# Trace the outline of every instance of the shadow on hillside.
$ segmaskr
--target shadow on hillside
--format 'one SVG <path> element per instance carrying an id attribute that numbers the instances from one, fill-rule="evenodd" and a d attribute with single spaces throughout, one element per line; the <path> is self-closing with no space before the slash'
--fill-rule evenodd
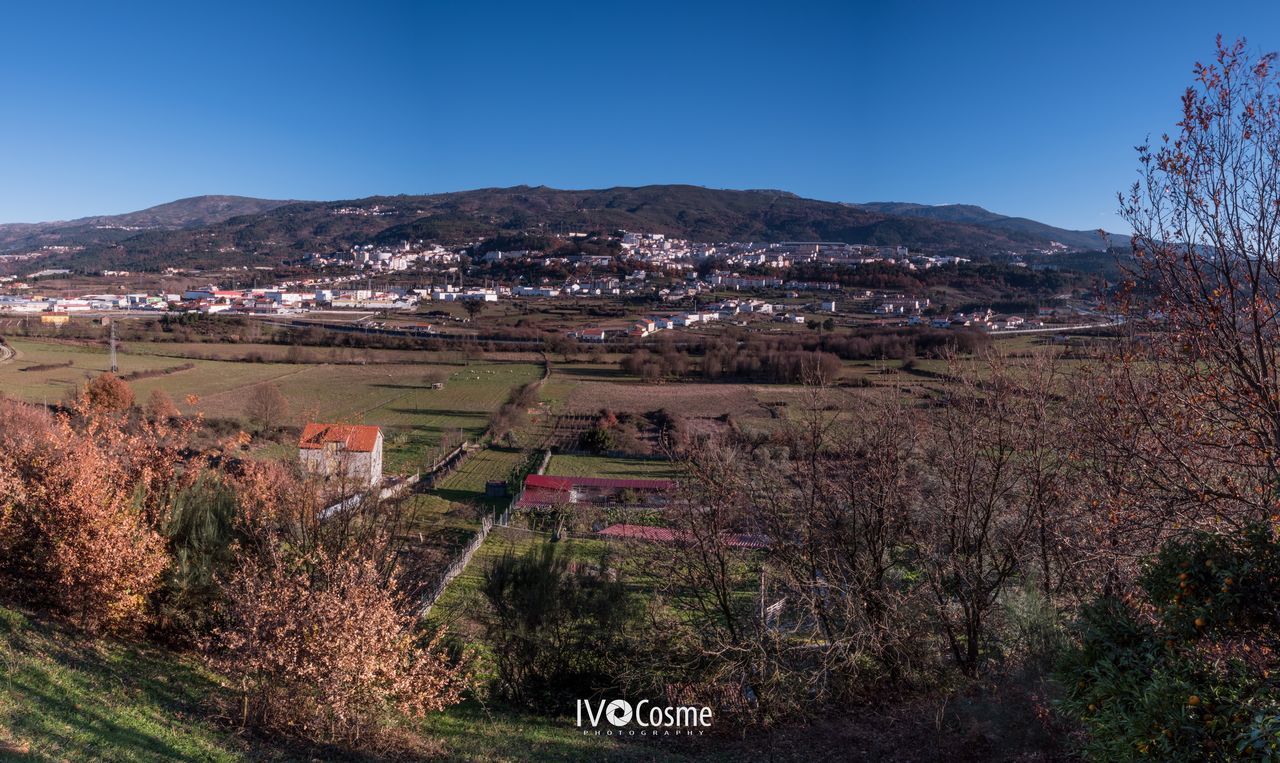
<path id="1" fill-rule="evenodd" d="M 301 744 L 240 729 L 222 712 L 236 703 L 230 693 L 192 659 L 157 647 L 135 643 L 88 639 L 59 624 L 0 607 L 0 719 L 0 743 L 9 737 L 27 742 L 21 745 L 0 746 L 0 761 L 105 760 L 156 761 L 243 759 L 284 763 L 313 760 L 380 761 L 386 758 L 355 754 L 342 749 Z"/>
<path id="2" fill-rule="evenodd" d="M 638 382 L 639 380 L 633 375 L 625 372 L 620 368 L 613 366 L 587 367 L 554 365 L 553 370 L 553 375 L 557 376 L 576 377 L 588 379 L 623 379 Z"/>
<path id="3" fill-rule="evenodd" d="M 432 408 L 393 407 L 388 409 L 392 412 L 397 413 L 418 416 L 445 416 L 457 419 L 458 418 L 475 419 L 482 422 L 488 419 L 488 412 L 466 411 L 454 409 Z"/>
<path id="4" fill-rule="evenodd" d="M 230 740 L 235 748 L 238 741 L 219 738 L 230 729 L 219 730 L 195 719 L 209 718 L 223 690 L 193 665 L 162 650 L 132 645 L 89 641 L 60 625 L 17 616 L 7 619 L 1 637 L 8 644 L 4 688 L 23 711 L 5 719 L 10 735 L 32 741 L 35 750 L 28 759 L 47 759 L 39 750 L 51 748 L 65 754 L 84 749 L 127 755 L 133 760 L 180 760 L 192 755 L 191 743 L 202 748 Z M 172 728 L 171 738 L 158 734 L 168 718 L 190 719 L 190 729 Z"/>

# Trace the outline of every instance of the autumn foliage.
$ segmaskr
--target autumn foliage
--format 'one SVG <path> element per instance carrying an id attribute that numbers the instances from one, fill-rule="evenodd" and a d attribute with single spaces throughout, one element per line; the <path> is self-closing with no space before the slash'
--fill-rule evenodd
<path id="1" fill-rule="evenodd" d="M 438 639 L 418 643 L 408 618 L 397 604 L 395 588 L 385 584 L 373 559 L 338 559 L 320 553 L 302 568 L 249 562 L 228 582 L 230 624 L 219 634 L 226 653 L 226 669 L 241 682 L 243 720 L 263 728 L 328 742 L 345 742 L 366 737 L 397 715 L 420 716 L 458 702 L 466 685 L 466 673 L 444 655 Z"/>
<path id="2" fill-rule="evenodd" d="M 246 724 L 310 741 L 353 746 L 385 746 L 383 729 L 405 715 L 416 716 L 457 702 L 469 679 L 464 663 L 418 632 L 410 601 L 398 588 L 397 513 L 375 502 L 326 519 L 322 493 L 289 464 L 214 460 L 191 449 L 191 435 L 200 420 L 177 417 L 171 400 L 153 397 L 145 411 L 134 406 L 128 384 L 105 374 L 87 383 L 58 411 L 0 398 L 0 596 L 58 615 L 90 634 L 130 633 L 201 651 L 237 680 L 236 707 L 226 712 Z"/>
<path id="3" fill-rule="evenodd" d="M 123 380 L 111 373 L 104 373 L 93 378 L 78 391 L 76 402 L 82 407 L 98 413 L 120 413 L 129 409 L 134 403 L 134 393 Z"/>
<path id="4" fill-rule="evenodd" d="M 160 481 L 171 475 L 152 431 L 130 435 L 112 427 L 77 431 L 68 416 L 53 416 L 21 403 L 0 400 L 0 567 L 9 586 L 42 600 L 91 631 L 133 629 L 144 623 L 148 597 L 156 588 L 167 561 L 163 539 L 149 519 L 148 509 Z"/>

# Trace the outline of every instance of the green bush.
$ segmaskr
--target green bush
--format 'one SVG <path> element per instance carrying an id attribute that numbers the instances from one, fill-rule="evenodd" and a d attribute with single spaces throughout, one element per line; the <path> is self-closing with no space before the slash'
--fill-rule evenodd
<path id="1" fill-rule="evenodd" d="M 595 564 L 576 559 L 572 546 L 545 541 L 519 556 L 509 552 L 491 563 L 485 570 L 481 590 L 486 606 L 483 616 L 485 646 L 492 652 L 495 673 L 494 690 L 499 697 L 545 712 L 565 712 L 575 698 L 589 697 L 604 689 L 616 688 L 638 635 L 638 605 L 612 567 L 607 553 Z"/>
<path id="2" fill-rule="evenodd" d="M 1280 591 L 1280 546 L 1269 528 L 1255 528 L 1239 536 L 1200 534 L 1166 544 L 1144 568 L 1136 595 L 1124 599 L 1104 598 L 1085 606 L 1077 624 L 1078 643 L 1066 655 L 1057 674 L 1066 691 L 1059 707 L 1087 731 L 1083 753 L 1091 760 L 1280 760 L 1280 696 L 1272 676 L 1276 669 L 1276 596 Z"/>
<path id="3" fill-rule="evenodd" d="M 601 453 L 611 451 L 614 446 L 614 435 L 610 430 L 597 426 L 581 434 L 579 445 L 581 449 L 594 453 Z"/>
<path id="4" fill-rule="evenodd" d="M 213 473 L 206 473 L 173 496 L 169 521 L 165 529 L 172 560 L 157 594 L 157 623 L 159 630 L 170 638 L 184 640 L 207 632 L 216 619 L 222 603 L 218 577 L 229 570 L 235 557 L 232 547 L 236 501 L 235 492 Z"/>

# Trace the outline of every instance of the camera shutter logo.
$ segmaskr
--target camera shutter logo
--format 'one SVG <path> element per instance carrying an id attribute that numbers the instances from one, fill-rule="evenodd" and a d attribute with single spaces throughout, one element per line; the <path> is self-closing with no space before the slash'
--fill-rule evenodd
<path id="1" fill-rule="evenodd" d="M 607 719 L 615 726 L 621 727 L 627 725 L 631 720 L 633 716 L 632 706 L 627 700 L 617 699 L 610 702 L 607 707 L 605 713 Z"/>

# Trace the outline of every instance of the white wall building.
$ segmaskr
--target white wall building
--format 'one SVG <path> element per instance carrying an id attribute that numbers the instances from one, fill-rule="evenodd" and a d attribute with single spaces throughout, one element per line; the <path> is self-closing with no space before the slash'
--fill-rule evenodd
<path id="1" fill-rule="evenodd" d="M 308 423 L 303 430 L 299 445 L 299 458 L 304 471 L 331 479 L 345 479 L 362 486 L 376 486 L 382 481 L 383 437 L 379 426 Z"/>

